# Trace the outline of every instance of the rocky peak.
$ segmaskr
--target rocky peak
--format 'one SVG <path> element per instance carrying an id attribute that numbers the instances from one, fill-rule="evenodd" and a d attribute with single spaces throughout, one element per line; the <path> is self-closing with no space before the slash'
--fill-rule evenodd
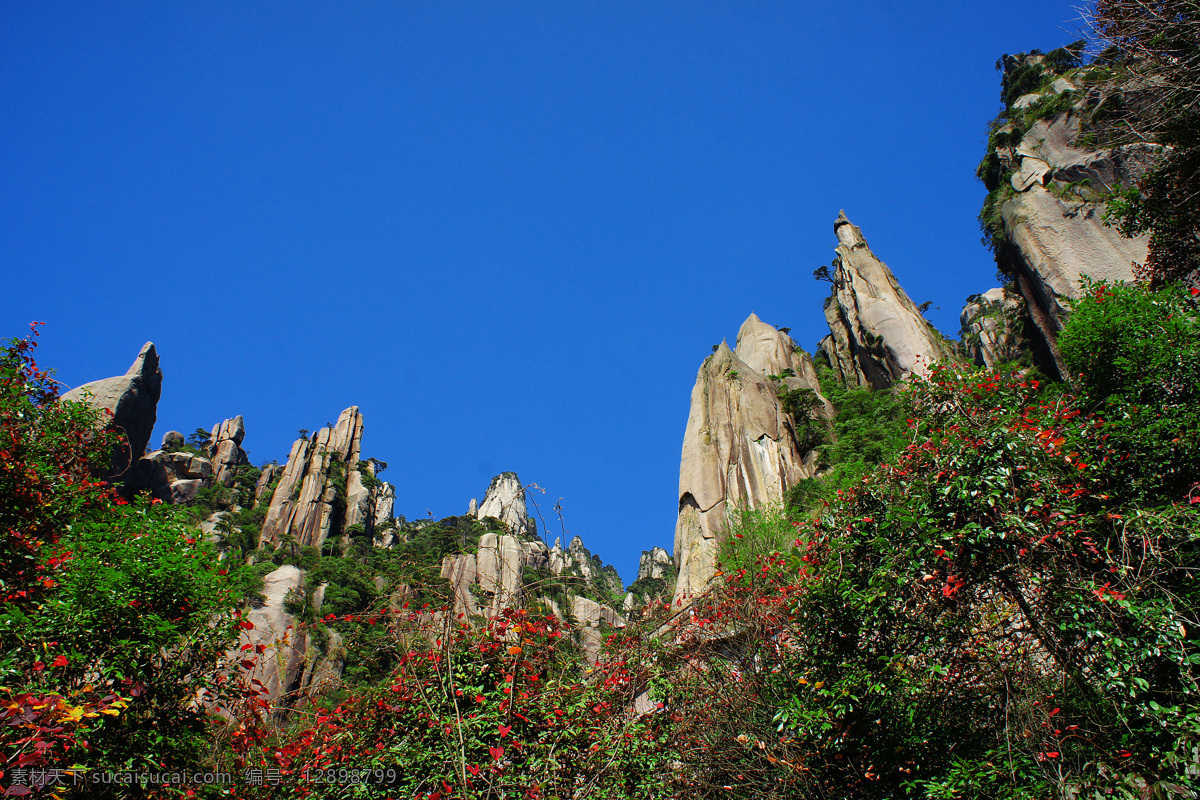
<path id="1" fill-rule="evenodd" d="M 739 331 L 736 353 L 724 342 L 701 364 L 693 391 L 681 457 L 678 516 L 675 539 L 675 561 L 679 569 L 676 597 L 689 596 L 702 591 L 714 572 L 729 505 L 745 504 L 753 507 L 782 500 L 785 491 L 800 479 L 811 476 L 816 468 L 816 455 L 805 448 L 804 438 L 797 433 L 796 423 L 783 408 L 779 393 L 784 390 L 808 389 L 827 410 L 809 355 L 798 349 L 790 337 L 751 314 Z"/>
<path id="2" fill-rule="evenodd" d="M 639 567 L 637 580 L 652 579 L 662 579 L 670 572 L 674 570 L 674 563 L 672 557 L 664 548 L 654 547 L 650 550 L 643 551 L 639 560 Z"/>
<path id="3" fill-rule="evenodd" d="M 213 466 L 216 482 L 228 487 L 233 485 L 236 467 L 249 463 L 248 454 L 240 447 L 245 435 L 243 416 L 239 415 L 213 426 L 210 436 L 209 444 L 207 449 Z"/>
<path id="4" fill-rule="evenodd" d="M 159 367 L 159 359 L 153 342 L 147 342 L 125 374 L 84 384 L 65 393 L 61 400 L 81 402 L 111 413 L 111 425 L 125 435 L 127 443 L 115 446 L 110 470 L 106 477 L 124 482 L 131 477 L 131 468 L 146 451 L 157 417 L 157 403 L 161 396 L 162 373 Z"/>
<path id="5" fill-rule="evenodd" d="M 475 513 L 476 518 L 494 517 L 502 522 L 511 533 L 523 537 L 533 536 L 537 529 L 527 514 L 524 488 L 515 472 L 506 472 L 494 477 L 489 485 L 482 504 L 479 504 Z"/>
<path id="6" fill-rule="evenodd" d="M 357 407 L 351 407 L 342 412 L 335 426 L 322 428 L 310 438 L 296 440 L 272 498 L 262 529 L 261 543 L 276 545 L 291 536 L 299 546 L 321 546 L 336 523 L 340 522 L 343 529 L 355 524 L 362 524 L 367 514 L 365 506 L 369 494 L 363 485 L 359 467 L 363 419 Z M 345 478 L 345 518 L 334 521 L 335 503 L 343 474 Z"/>
<path id="7" fill-rule="evenodd" d="M 921 312 L 902 288 L 890 269 L 872 253 L 860 229 L 840 211 L 833 228 L 838 241 L 832 272 L 833 291 L 825 302 L 824 311 L 831 333 L 819 343 L 834 371 L 844 383 L 882 389 L 912 373 L 924 375 L 933 363 L 952 356 L 952 347 L 923 317 Z"/>

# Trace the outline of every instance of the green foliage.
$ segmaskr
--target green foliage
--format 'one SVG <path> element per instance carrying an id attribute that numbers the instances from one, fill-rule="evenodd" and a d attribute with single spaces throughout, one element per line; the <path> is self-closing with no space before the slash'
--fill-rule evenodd
<path id="1" fill-rule="evenodd" d="M 794 423 L 799 447 L 802 451 L 810 450 L 824 443 L 826 431 L 824 421 L 818 414 L 825 407 L 820 397 L 812 389 L 804 388 L 789 389 L 781 381 L 777 386 L 782 410 L 791 417 Z"/>
<path id="2" fill-rule="evenodd" d="M 1137 276 L 1156 286 L 1194 276 L 1200 267 L 1200 211 L 1195 201 L 1200 187 L 1200 5 L 1194 0 L 1175 0 L 1171 2 L 1140 2 L 1136 0 L 1100 0 L 1091 10 L 1090 21 L 1097 37 L 1109 46 L 1107 75 L 1098 94 L 1112 99 L 1104 111 L 1107 146 L 1138 142 L 1156 142 L 1167 146 L 1154 170 L 1140 179 L 1136 187 L 1118 188 L 1110 201 L 1106 218 L 1126 236 L 1149 234 L 1149 253 Z"/>
<path id="3" fill-rule="evenodd" d="M 795 537 L 794 528 L 780 507 L 770 506 L 755 508 L 740 506 L 728 510 L 729 521 L 726 529 L 723 533 L 719 558 L 723 570 L 729 571 L 758 569 L 774 555 L 789 552 Z"/>
<path id="4" fill-rule="evenodd" d="M 232 638 L 232 608 L 227 579 L 212 549 L 197 539 L 180 513 L 151 500 L 130 504 L 90 476 L 106 468 L 113 437 L 97 430 L 99 415 L 82 404 L 58 402 L 53 381 L 33 364 L 33 339 L 9 341 L 0 353 L 0 522 L 0 589 L 6 602 L 0 608 L 0 679 L 6 699 L 0 710 L 0 740 L 13 765 L 29 768 L 59 768 L 82 762 L 90 770 L 181 769 L 200 762 L 209 745 L 205 710 L 196 700 L 214 701 L 222 694 L 217 668 Z M 21 795 L 16 774 L 7 766 L 4 778 L 8 795 Z"/>
<path id="5" fill-rule="evenodd" d="M 1073 305 L 1072 315 L 1059 338 L 1059 348 L 1091 409 L 1105 421 L 1104 434 L 1115 455 L 1105 474 L 1117 491 L 1147 499 L 1180 499 L 1200 478 L 1200 319 L 1195 298 L 1180 286 L 1168 286 L 1155 293 L 1136 286 L 1096 283 L 1086 285 L 1083 297 Z"/>
<path id="6" fill-rule="evenodd" d="M 188 437 L 188 443 L 200 454 L 204 454 L 212 439 L 211 431 L 201 427 L 197 427 Z"/>
<path id="7" fill-rule="evenodd" d="M 832 442 L 821 448 L 821 463 L 824 476 L 820 481 L 804 480 L 789 489 L 788 504 L 800 508 L 808 507 L 815 502 L 833 497 L 838 489 L 848 488 L 858 482 L 867 471 L 897 454 L 907 442 L 907 424 L 903 408 L 891 391 L 873 391 L 864 387 L 845 387 L 827 366 L 821 364 L 817 369 L 823 393 L 835 408 Z"/>
<path id="8" fill-rule="evenodd" d="M 814 517 L 790 523 L 779 510 L 734 523 L 730 530 L 763 543 L 745 556 L 732 547 L 723 553 L 723 585 L 693 616 L 723 642 L 719 656 L 741 673 L 738 684 L 709 682 L 706 746 L 692 763 L 723 783 L 761 773 L 759 787 L 792 780 L 792 796 L 897 797 L 1167 796 L 1196 790 L 1189 766 L 1200 728 L 1195 698 L 1200 657 L 1196 632 L 1200 606 L 1200 506 L 1190 503 L 1147 505 L 1145 492 L 1110 480 L 1121 449 L 1110 414 L 1089 418 L 1068 393 L 996 371 L 935 371 L 931 381 L 914 380 L 902 400 L 917 423 L 913 441 L 888 465 L 872 470 Z M 794 535 L 789 580 L 766 542 Z M 1118 363 L 1144 346 L 1133 332 L 1107 355 Z M 1173 358 L 1192 357 L 1194 342 L 1180 335 Z M 770 638 L 742 640 L 742 631 L 757 626 Z M 777 609 L 763 623 L 746 624 L 765 608 Z M 728 752 L 734 736 L 748 745 L 740 754 Z M 774 707 L 769 726 L 754 710 Z M 1168 334 L 1156 345 L 1170 351 Z"/>

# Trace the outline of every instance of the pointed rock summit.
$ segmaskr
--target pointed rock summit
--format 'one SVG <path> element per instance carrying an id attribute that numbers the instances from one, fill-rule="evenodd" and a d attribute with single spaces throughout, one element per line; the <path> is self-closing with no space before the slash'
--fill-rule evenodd
<path id="1" fill-rule="evenodd" d="M 831 332 L 819 345 L 843 383 L 882 389 L 912 373 L 925 375 L 932 364 L 953 355 L 951 345 L 928 323 L 887 266 L 873 254 L 861 232 L 841 210 L 833 228 L 839 241 L 831 273 L 834 289 L 823 307 Z"/>
<path id="2" fill-rule="evenodd" d="M 522 537 L 535 535 L 536 527 L 527 514 L 525 491 L 516 474 L 512 472 L 505 472 L 493 478 L 488 488 L 483 501 L 475 511 L 476 518 L 494 517 L 504 523 L 510 532 Z"/>
<path id="3" fill-rule="evenodd" d="M 262 527 L 261 543 L 274 546 L 291 536 L 299 546 L 321 546 L 331 532 L 340 476 L 345 474 L 346 508 L 343 527 L 363 523 L 370 511 L 365 506 L 369 493 L 364 489 L 359 467 L 363 419 L 358 407 L 351 407 L 343 411 L 334 427 L 321 429 L 310 438 L 296 440 L 272 498 L 271 503 Z"/>
<path id="4" fill-rule="evenodd" d="M 815 473 L 816 455 L 804 447 L 804 437 L 797 433 L 797 423 L 783 408 L 780 391 L 808 390 L 814 393 L 820 415 L 828 418 L 832 411 L 822 396 L 811 358 L 786 334 L 751 314 L 739 331 L 736 352 L 724 342 L 701 365 L 691 397 L 691 406 L 683 443 L 680 472 L 678 517 L 675 536 L 674 555 L 679 572 L 675 598 L 701 593 L 712 576 L 727 521 L 726 508 L 743 504 L 752 507 L 781 500 L 789 486 Z"/>
<path id="5" fill-rule="evenodd" d="M 146 451 L 157 417 L 157 403 L 161 396 L 162 373 L 159 367 L 159 359 L 153 342 L 147 342 L 125 374 L 84 384 L 65 393 L 61 399 L 86 403 L 94 408 L 106 410 L 111 413 L 112 425 L 127 436 L 127 446 L 118 445 L 114 450 L 111 468 L 107 478 L 125 481 L 130 475 L 130 467 L 138 461 Z"/>

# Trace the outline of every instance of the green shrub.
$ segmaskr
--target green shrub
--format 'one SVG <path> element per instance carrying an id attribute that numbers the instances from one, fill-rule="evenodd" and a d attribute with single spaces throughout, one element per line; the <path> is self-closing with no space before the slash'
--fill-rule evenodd
<path id="1" fill-rule="evenodd" d="M 1200 480 L 1200 319 L 1193 294 L 1179 286 L 1168 286 L 1156 292 L 1135 286 L 1099 283 L 1086 285 L 1083 297 L 1073 305 L 1071 316 L 1057 344 L 1090 409 L 1105 421 L 1104 434 L 1114 451 L 1114 461 L 1105 468 L 1115 490 L 1150 499 L 1179 499 Z"/>

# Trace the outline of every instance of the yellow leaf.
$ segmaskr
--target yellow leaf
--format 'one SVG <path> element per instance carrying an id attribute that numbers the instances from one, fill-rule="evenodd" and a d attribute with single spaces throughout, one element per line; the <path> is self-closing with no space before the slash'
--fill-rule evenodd
<path id="1" fill-rule="evenodd" d="M 824 686 L 824 682 L 823 681 L 819 681 L 814 684 L 814 688 L 819 689 L 820 689 Z"/>
<path id="2" fill-rule="evenodd" d="M 101 714 L 116 716 L 120 714 L 119 710 L 112 708 L 107 708 L 109 709 L 104 709 L 99 712 Z"/>

